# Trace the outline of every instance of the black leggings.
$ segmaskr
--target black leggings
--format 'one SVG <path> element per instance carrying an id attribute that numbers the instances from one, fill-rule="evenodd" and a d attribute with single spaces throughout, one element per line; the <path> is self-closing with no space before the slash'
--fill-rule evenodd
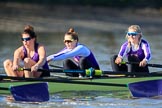
<path id="1" fill-rule="evenodd" d="M 68 59 L 64 60 L 63 64 L 63 68 L 66 69 L 87 69 L 92 67 L 92 68 L 96 69 L 100 69 L 99 66 L 94 66 L 93 63 L 88 60 L 84 57 L 82 57 L 79 61 L 79 63 L 75 63 L 77 62 L 72 59 Z M 78 73 L 66 73 L 66 75 L 76 77 L 80 76 L 79 75 Z M 84 72 L 82 75 L 83 76 L 85 76 Z"/>
<path id="2" fill-rule="evenodd" d="M 149 71 L 148 66 L 143 67 L 139 67 L 139 64 L 127 64 L 129 65 L 123 64 L 119 65 L 115 63 L 115 59 L 117 58 L 117 55 L 115 55 L 111 58 L 111 62 L 112 70 L 115 71 L 130 72 L 140 72 L 149 73 Z M 135 56 L 128 56 L 128 62 L 135 62 L 139 63 L 141 61 Z"/>

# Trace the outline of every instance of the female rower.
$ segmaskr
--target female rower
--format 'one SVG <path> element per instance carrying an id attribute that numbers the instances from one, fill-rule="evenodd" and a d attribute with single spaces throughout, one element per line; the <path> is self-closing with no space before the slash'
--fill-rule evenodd
<path id="1" fill-rule="evenodd" d="M 14 57 L 13 61 L 8 59 L 4 61 L 4 68 L 8 76 L 25 77 L 39 77 L 50 76 L 50 73 L 48 72 L 40 72 L 36 71 L 40 68 L 47 69 L 49 69 L 48 64 L 46 60 L 46 52 L 44 46 L 38 43 L 36 39 L 37 37 L 32 26 L 28 25 L 29 26 L 26 26 L 23 33 L 22 34 L 21 38 L 23 45 L 16 49 L 14 53 Z M 31 72 L 25 70 L 23 71 L 18 71 L 19 66 L 20 67 L 27 68 L 31 68 Z"/>
<path id="2" fill-rule="evenodd" d="M 79 43 L 78 41 L 79 41 L 77 33 L 75 32 L 73 28 L 70 28 L 68 32 L 65 34 L 64 39 L 65 48 L 63 49 L 59 52 L 55 54 L 53 54 L 47 57 L 47 61 L 49 62 L 53 60 L 54 61 L 60 60 L 64 60 L 63 63 L 63 68 L 66 69 L 86 69 L 90 68 L 99 69 L 99 66 L 92 52 L 84 45 Z M 78 77 L 78 76 L 80 77 L 86 75 L 84 74 L 80 74 L 74 73 L 72 74 L 66 74 L 66 75 Z"/>
<path id="3" fill-rule="evenodd" d="M 132 26 L 128 27 L 128 31 L 126 35 L 127 41 L 122 45 L 120 50 L 118 54 L 119 55 L 114 55 L 111 59 L 111 63 L 113 71 L 120 71 L 137 72 L 144 72 L 149 73 L 149 70 L 147 64 L 148 62 L 151 58 L 151 54 L 150 47 L 148 42 L 142 38 L 143 36 L 141 29 L 139 25 L 130 25 Z M 127 56 L 128 62 L 132 63 L 132 64 L 125 65 L 127 64 L 121 64 L 122 61 L 125 56 Z M 133 64 L 133 62 L 139 63 L 137 64 Z"/>

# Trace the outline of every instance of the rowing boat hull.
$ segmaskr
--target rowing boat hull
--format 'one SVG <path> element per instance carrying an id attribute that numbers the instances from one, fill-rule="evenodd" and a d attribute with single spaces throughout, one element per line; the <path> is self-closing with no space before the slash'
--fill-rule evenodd
<path id="1" fill-rule="evenodd" d="M 73 82 L 66 83 L 62 82 L 58 82 L 51 80 L 47 78 L 46 80 L 41 80 L 44 82 L 48 82 L 49 87 L 49 91 L 51 94 L 56 93 L 62 92 L 77 91 L 107 91 L 105 92 L 112 91 L 128 91 L 128 88 L 126 87 L 115 86 L 108 85 L 111 84 L 120 84 L 127 85 L 129 83 L 135 82 L 148 80 L 161 79 L 161 77 L 142 77 L 138 78 L 110 78 L 94 79 L 91 80 L 87 79 L 82 79 L 78 80 L 70 79 L 69 80 Z M 41 81 L 28 81 L 24 82 L 16 81 L 5 81 L 7 82 L 2 82 L 0 83 L 0 87 L 10 87 L 11 85 L 13 86 L 27 84 L 32 83 L 39 82 Z M 9 90 L 0 90 L 0 94 L 10 94 Z M 98 82 L 99 83 L 107 83 L 107 87 L 106 85 L 102 86 L 98 85 Z M 79 84 L 74 84 L 73 81 L 76 82 L 79 82 Z M 80 83 L 85 82 L 89 84 L 82 84 Z M 97 84 L 91 85 L 91 83 L 97 83 Z M 55 79 L 57 78 L 52 78 Z"/>

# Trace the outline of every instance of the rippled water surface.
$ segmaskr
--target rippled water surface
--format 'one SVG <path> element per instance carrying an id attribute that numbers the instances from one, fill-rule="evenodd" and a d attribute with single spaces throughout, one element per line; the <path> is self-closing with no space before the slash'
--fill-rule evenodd
<path id="1" fill-rule="evenodd" d="M 35 103 L 17 102 L 6 102 L 5 97 L 6 96 L 1 96 L 0 98 L 1 104 L 0 102 L 0 107 L 5 108 L 12 108 L 10 107 L 19 108 L 32 108 L 30 107 L 37 108 L 58 108 L 111 108 L 109 107 L 118 108 L 147 108 L 145 107 L 151 108 L 155 106 L 157 107 L 155 108 L 161 108 L 162 100 L 161 98 L 156 99 L 146 98 L 137 99 L 125 98 L 113 98 L 105 96 L 94 96 L 96 97 L 91 96 L 83 98 L 74 98 L 78 96 L 73 95 L 73 98 L 62 98 L 60 96 L 62 95 L 57 96 L 57 94 L 53 95 L 52 94 L 50 101 L 41 103 Z M 111 95 L 110 93 L 109 95 Z"/>

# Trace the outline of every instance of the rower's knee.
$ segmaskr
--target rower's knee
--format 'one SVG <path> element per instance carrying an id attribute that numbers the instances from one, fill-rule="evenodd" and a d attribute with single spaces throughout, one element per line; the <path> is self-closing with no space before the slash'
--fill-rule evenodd
<path id="1" fill-rule="evenodd" d="M 12 65 L 12 64 L 11 60 L 8 59 L 4 61 L 3 64 L 5 68 Z"/>

